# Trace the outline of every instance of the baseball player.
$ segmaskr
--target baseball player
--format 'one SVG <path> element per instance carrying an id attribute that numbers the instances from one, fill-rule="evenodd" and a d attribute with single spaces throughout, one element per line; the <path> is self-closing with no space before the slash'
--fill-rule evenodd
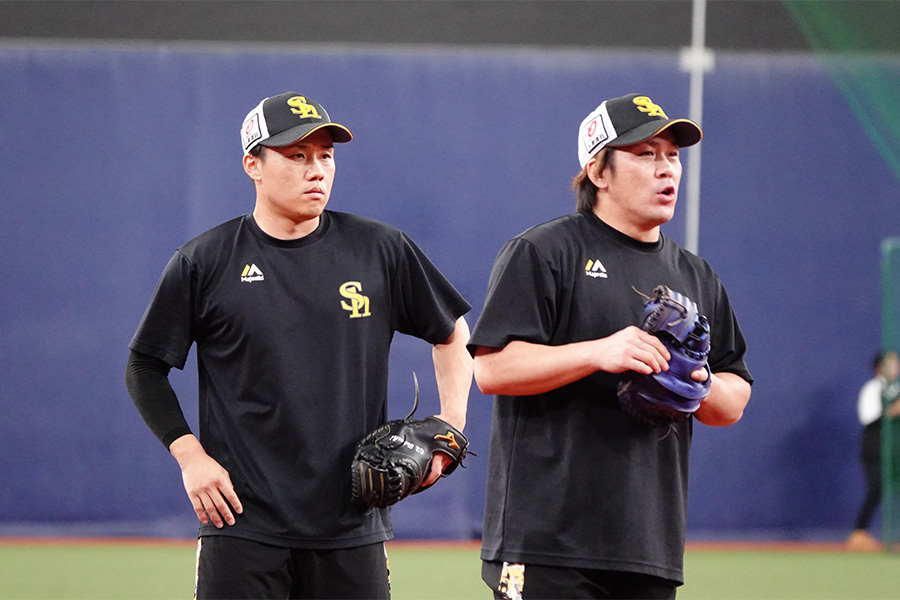
<path id="1" fill-rule="evenodd" d="M 673 217 L 682 170 L 680 150 L 701 140 L 701 127 L 686 119 L 670 119 L 659 105 L 645 95 L 632 94 L 605 101 L 584 119 L 578 131 L 578 155 L 582 169 L 573 181 L 578 211 L 536 226 L 506 242 L 496 258 L 483 309 L 468 344 L 475 357 L 475 380 L 484 393 L 495 394 L 482 548 L 483 578 L 498 598 L 674 598 L 682 573 L 692 418 L 660 428 L 643 423 L 624 411 L 616 396 L 623 375 L 665 373 L 674 357 L 660 339 L 637 327 L 647 294 L 660 285 L 687 296 L 708 320 L 711 348 L 707 367 L 689 371 L 690 380 L 711 385 L 693 416 L 708 425 L 729 425 L 739 420 L 749 399 L 752 379 L 744 360 L 746 345 L 724 287 L 710 266 L 663 235 L 659 227 Z"/>
<path id="2" fill-rule="evenodd" d="M 384 542 L 393 536 L 388 509 L 360 510 L 351 503 L 350 466 L 356 442 L 386 421 L 389 348 L 394 331 L 416 336 L 431 343 L 443 421 L 463 430 L 473 361 L 466 349 L 469 332 L 463 316 L 471 307 L 405 233 L 382 222 L 326 209 L 335 175 L 335 143 L 350 142 L 350 129 L 331 120 L 323 106 L 302 94 L 290 92 L 264 99 L 247 115 L 242 127 L 243 169 L 254 184 L 256 199 L 252 213 L 224 222 L 178 248 L 165 268 L 130 345 L 126 383 L 141 416 L 178 462 L 188 496 L 200 522 L 196 595 L 201 598 L 389 598 L 389 585 Z M 196 343 L 199 378 L 199 440 L 188 427 L 167 376 L 172 367 L 183 369 L 191 345 Z M 426 484 L 432 484 L 442 473 L 444 455 L 435 458 Z"/>

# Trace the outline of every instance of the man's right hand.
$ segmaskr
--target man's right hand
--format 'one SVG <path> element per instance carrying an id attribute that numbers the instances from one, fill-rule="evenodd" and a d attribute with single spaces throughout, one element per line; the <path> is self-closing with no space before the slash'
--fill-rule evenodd
<path id="1" fill-rule="evenodd" d="M 218 528 L 223 528 L 225 523 L 233 526 L 235 522 L 234 513 L 241 514 L 243 509 L 227 471 L 205 451 L 197 438 L 189 434 L 176 439 L 169 447 L 169 451 L 180 465 L 185 490 L 201 523 L 206 524 L 210 521 Z"/>
<path id="2" fill-rule="evenodd" d="M 597 366 L 599 370 L 611 373 L 621 373 L 627 371 L 633 371 L 646 375 L 657 373 L 668 370 L 668 361 L 671 357 L 670 353 L 663 343 L 655 336 L 635 326 L 629 326 L 607 337 L 594 341 L 595 347 L 594 355 L 597 359 Z"/>

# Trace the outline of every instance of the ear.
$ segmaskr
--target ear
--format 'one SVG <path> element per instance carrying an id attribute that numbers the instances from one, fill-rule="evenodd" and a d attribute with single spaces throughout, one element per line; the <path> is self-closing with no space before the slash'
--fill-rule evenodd
<path id="1" fill-rule="evenodd" d="M 597 165 L 600 155 L 596 155 L 591 158 L 585 166 L 586 173 L 591 182 L 600 190 L 605 190 L 608 186 L 608 182 L 607 175 L 609 171 L 608 169 L 604 168 L 598 172 Z"/>
<path id="2" fill-rule="evenodd" d="M 243 167 L 248 176 L 255 182 L 260 182 L 262 178 L 260 170 L 260 159 L 258 156 L 248 155 L 243 156 Z"/>

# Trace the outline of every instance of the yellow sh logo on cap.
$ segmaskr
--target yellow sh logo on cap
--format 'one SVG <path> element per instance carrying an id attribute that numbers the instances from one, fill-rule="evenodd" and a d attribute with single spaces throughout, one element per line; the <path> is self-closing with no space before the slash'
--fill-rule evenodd
<path id="1" fill-rule="evenodd" d="M 650 116 L 657 116 L 668 119 L 662 108 L 658 105 L 652 102 L 650 98 L 646 96 L 639 96 L 633 99 L 633 103 L 637 106 L 639 110 L 646 113 Z"/>
<path id="2" fill-rule="evenodd" d="M 314 105 L 309 104 L 304 96 L 294 96 L 287 101 L 288 105 L 292 107 L 291 110 L 294 114 L 298 114 L 302 118 L 313 118 L 320 119 L 322 118 Z"/>

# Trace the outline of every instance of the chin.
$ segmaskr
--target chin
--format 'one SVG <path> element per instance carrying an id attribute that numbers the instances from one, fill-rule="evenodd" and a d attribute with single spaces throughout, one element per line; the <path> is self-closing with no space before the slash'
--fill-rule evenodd
<path id="1" fill-rule="evenodd" d="M 309 215 L 314 218 L 320 216 L 325 209 L 327 205 L 327 200 L 323 200 L 325 201 L 311 203 L 304 207 L 302 211 L 305 214 Z"/>
<path id="2" fill-rule="evenodd" d="M 670 209 L 666 209 L 660 212 L 656 215 L 654 220 L 657 221 L 657 225 L 662 225 L 671 221 L 675 213 L 674 206 Z"/>

